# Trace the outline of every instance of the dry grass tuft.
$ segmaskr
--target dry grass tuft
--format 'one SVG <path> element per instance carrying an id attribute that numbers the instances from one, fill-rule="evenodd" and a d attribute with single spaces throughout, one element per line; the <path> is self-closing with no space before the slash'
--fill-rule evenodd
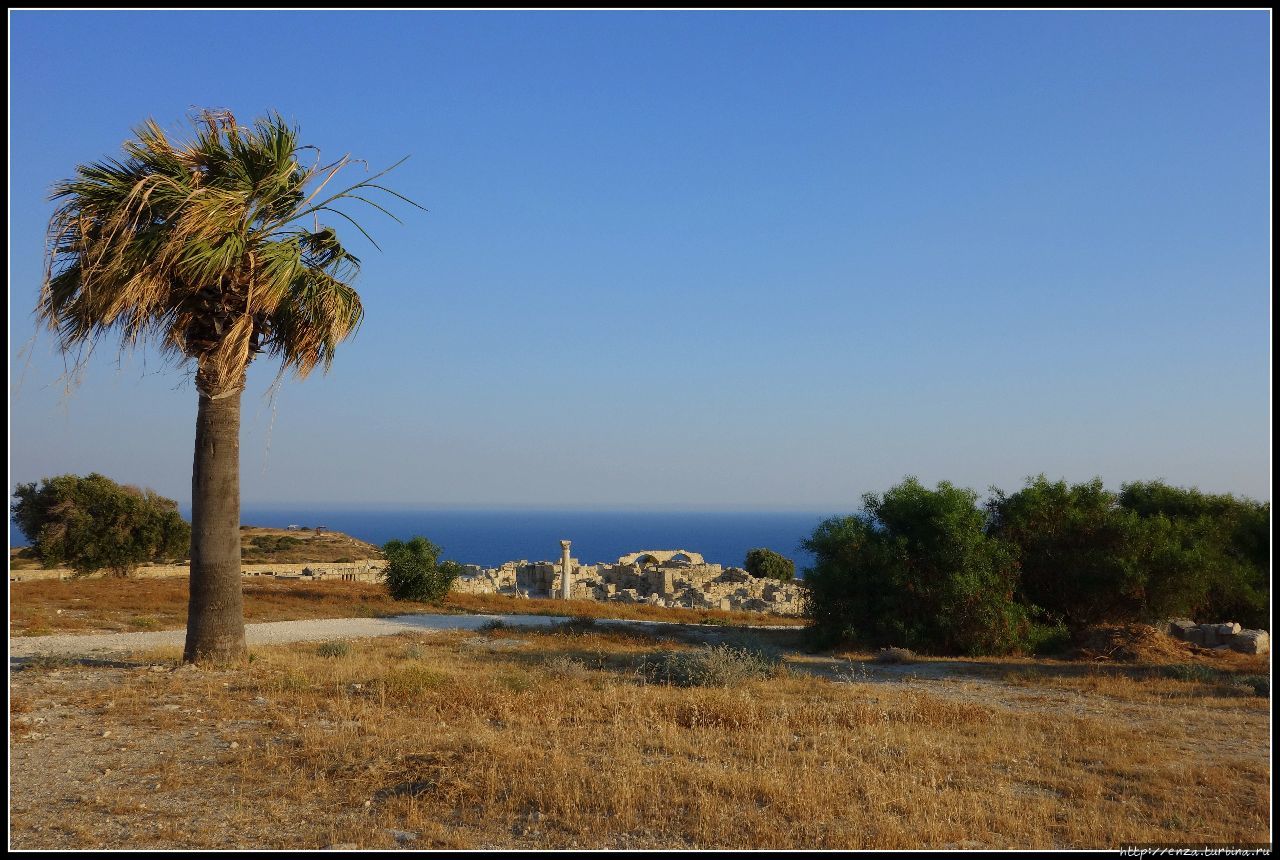
<path id="1" fill-rule="evenodd" d="M 1125 624 L 1121 625 L 1102 625 L 1088 628 L 1075 636 L 1076 649 L 1072 656 L 1081 659 L 1155 663 L 1179 662 L 1185 660 L 1194 653 L 1195 649 L 1191 644 L 1173 638 L 1151 626 L 1143 624 Z"/>
<path id="2" fill-rule="evenodd" d="M 875 662 L 886 664 L 907 664 L 915 662 L 917 656 L 910 650 L 905 648 L 893 647 L 879 649 L 875 656 Z"/>
<path id="3" fill-rule="evenodd" d="M 665 651 L 642 658 L 638 667 L 639 674 L 647 683 L 671 685 L 681 687 L 736 687 L 753 680 L 772 677 L 780 671 L 781 663 L 777 657 L 758 650 L 734 646 L 726 643 L 712 646 L 704 646 L 693 650 Z"/>

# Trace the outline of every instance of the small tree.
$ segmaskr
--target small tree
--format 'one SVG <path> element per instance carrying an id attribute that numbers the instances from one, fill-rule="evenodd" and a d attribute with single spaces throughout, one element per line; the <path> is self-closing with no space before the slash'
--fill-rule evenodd
<path id="1" fill-rule="evenodd" d="M 151 490 L 118 484 L 101 474 L 94 473 L 84 477 L 70 474 L 42 480 L 39 487 L 34 483 L 18 484 L 12 509 L 15 523 L 31 542 L 34 551 L 45 567 L 68 565 L 80 576 L 106 569 L 123 578 L 143 562 L 185 559 L 190 547 L 191 527 L 180 515 L 176 501 L 163 497 Z"/>
<path id="2" fill-rule="evenodd" d="M 746 555 L 744 563 L 744 569 L 753 576 L 770 578 L 781 581 L 789 581 L 794 579 L 795 573 L 795 562 L 767 548 L 752 548 Z"/>
<path id="3" fill-rule="evenodd" d="M 1015 548 L 984 533 L 985 514 L 976 504 L 976 493 L 941 482 L 935 491 L 926 488 L 912 477 L 880 496 L 864 494 L 864 510 L 857 515 L 825 520 L 802 545 L 815 556 L 816 564 L 804 575 L 809 594 L 808 611 L 820 640 L 850 639 L 874 646 L 892 645 L 945 653 L 1003 653 L 1031 646 L 1035 631 L 1024 608 L 1013 600 L 1018 574 Z"/>
<path id="4" fill-rule="evenodd" d="M 461 564 L 454 561 L 438 562 L 441 549 L 423 536 L 416 536 L 408 541 L 390 540 L 381 548 L 387 560 L 384 576 L 390 593 L 394 599 L 436 602 L 444 598 L 463 569 Z"/>

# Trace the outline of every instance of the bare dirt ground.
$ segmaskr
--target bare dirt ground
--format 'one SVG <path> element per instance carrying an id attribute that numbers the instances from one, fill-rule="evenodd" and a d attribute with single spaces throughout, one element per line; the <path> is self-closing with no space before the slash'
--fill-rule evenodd
<path id="1" fill-rule="evenodd" d="M 11 848 L 735 848 L 1116 847 L 1131 842 L 1257 842 L 1270 838 L 1269 700 L 1240 684 L 1246 673 L 1270 673 L 1266 659 L 1233 659 L 1189 677 L 1155 665 L 1021 659 L 878 663 L 872 654 L 812 655 L 798 651 L 795 631 L 602 622 L 547 626 L 561 619 L 526 617 L 517 628 L 457 615 L 419 618 L 417 624 L 372 618 L 263 624 L 248 666 L 218 670 L 180 667 L 180 644 L 150 641 L 167 630 L 101 641 L 87 635 L 10 639 Z M 634 669 L 646 655 L 728 642 L 771 649 L 785 658 L 775 675 L 720 689 L 646 685 Z"/>

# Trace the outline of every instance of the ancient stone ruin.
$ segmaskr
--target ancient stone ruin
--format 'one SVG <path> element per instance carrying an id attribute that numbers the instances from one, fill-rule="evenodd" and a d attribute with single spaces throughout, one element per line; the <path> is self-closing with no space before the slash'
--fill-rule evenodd
<path id="1" fill-rule="evenodd" d="M 514 560 L 495 568 L 467 567 L 468 571 L 454 583 L 453 591 L 464 593 L 491 593 L 533 597 L 562 597 L 641 603 L 658 606 L 767 612 L 780 615 L 799 615 L 802 611 L 803 584 L 751 576 L 746 570 L 707 563 L 699 553 L 682 550 L 648 550 L 623 555 L 614 563 L 583 564 L 569 555 L 569 542 L 563 541 L 561 562 Z"/>
<path id="2" fill-rule="evenodd" d="M 1210 623 L 1197 624 L 1189 619 L 1178 619 L 1168 622 L 1168 633 L 1175 638 L 1208 648 L 1230 649 L 1248 654 L 1265 654 L 1269 652 L 1269 635 L 1265 630 L 1242 629 L 1240 624 L 1232 622 L 1214 624 Z"/>

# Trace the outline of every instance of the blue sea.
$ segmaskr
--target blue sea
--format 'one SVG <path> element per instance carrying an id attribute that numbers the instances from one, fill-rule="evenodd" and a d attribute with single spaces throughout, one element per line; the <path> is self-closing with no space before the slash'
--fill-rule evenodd
<path id="1" fill-rule="evenodd" d="M 813 559 L 798 546 L 829 513 L 771 512 L 686 512 L 495 510 L 275 508 L 242 508 L 242 524 L 276 527 L 298 525 L 307 527 L 324 526 L 374 544 L 421 535 L 443 548 L 443 557 L 490 568 L 510 560 L 558 560 L 561 539 L 572 540 L 571 554 L 582 563 L 611 562 L 624 554 L 649 549 L 683 549 L 701 553 L 708 562 L 740 567 L 749 548 L 766 547 L 795 560 L 800 575 Z M 13 547 L 29 543 L 10 521 L 10 542 Z"/>
<path id="2" fill-rule="evenodd" d="M 683 549 L 701 553 L 708 562 L 740 567 L 749 548 L 768 547 L 796 561 L 798 574 L 813 561 L 798 545 L 827 514 L 787 512 L 671 512 L 499 510 L 421 510 L 263 509 L 245 508 L 241 518 L 244 524 L 278 527 L 291 525 L 328 527 L 374 544 L 421 535 L 443 548 L 443 557 L 491 568 L 509 560 L 558 560 L 561 539 L 572 540 L 571 554 L 582 563 L 611 562 L 624 554 L 649 549 Z"/>

